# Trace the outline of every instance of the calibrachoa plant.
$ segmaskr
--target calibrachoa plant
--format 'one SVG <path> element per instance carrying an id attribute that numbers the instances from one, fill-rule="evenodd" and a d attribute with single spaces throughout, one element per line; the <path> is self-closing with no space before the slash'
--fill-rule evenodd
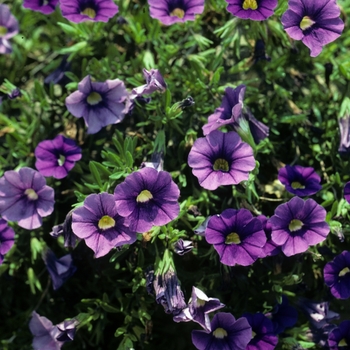
<path id="1" fill-rule="evenodd" d="M 112 349 L 174 350 L 185 349 L 222 350 L 345 349 L 350 347 L 350 153 L 349 38 L 350 0 L 27 0 L 4 0 L 0 6 L 0 280 L 0 347 L 5 350 Z"/>

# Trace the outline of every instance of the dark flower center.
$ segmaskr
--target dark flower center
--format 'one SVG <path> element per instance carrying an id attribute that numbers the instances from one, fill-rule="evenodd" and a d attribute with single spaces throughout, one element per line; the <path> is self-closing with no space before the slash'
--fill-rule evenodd
<path id="1" fill-rule="evenodd" d="M 181 19 L 184 18 L 185 14 L 185 11 L 183 9 L 179 8 L 175 8 L 172 12 L 171 10 L 170 16 L 174 17 L 175 16 Z"/>
<path id="2" fill-rule="evenodd" d="M 291 183 L 291 187 L 294 189 L 305 189 L 305 186 L 300 183 L 301 182 L 296 181 Z"/>
<path id="3" fill-rule="evenodd" d="M 96 92 L 91 92 L 87 98 L 87 102 L 91 105 L 95 105 L 102 101 L 102 98 L 100 94 Z"/>
<path id="4" fill-rule="evenodd" d="M 347 346 L 348 346 L 348 344 L 345 338 L 344 338 L 340 340 L 338 344 L 338 346 L 342 347 Z"/>
<path id="5" fill-rule="evenodd" d="M 26 189 L 24 193 L 25 193 L 26 196 L 27 194 L 28 199 L 32 201 L 36 200 L 38 199 L 38 195 L 37 194 L 33 189 L 29 188 L 30 189 Z"/>
<path id="6" fill-rule="evenodd" d="M 229 168 L 229 164 L 228 163 L 225 159 L 219 158 L 215 160 L 213 167 L 214 170 L 219 171 L 217 170 L 228 172 Z"/>
<path id="7" fill-rule="evenodd" d="M 291 221 L 289 225 L 289 229 L 292 233 L 293 232 L 300 230 L 302 228 L 303 224 L 300 220 L 296 219 L 295 219 L 291 220 Z"/>
<path id="8" fill-rule="evenodd" d="M 63 166 L 65 162 L 66 157 L 64 155 L 60 154 L 58 159 L 57 162 L 58 160 L 58 165 L 61 166 Z"/>
<path id="9" fill-rule="evenodd" d="M 341 277 L 345 275 L 350 272 L 350 269 L 347 267 L 344 268 L 340 271 L 338 276 Z"/>
<path id="10" fill-rule="evenodd" d="M 107 215 L 105 215 L 98 221 L 98 225 L 99 229 L 106 230 L 115 226 L 115 220 L 111 217 Z"/>
<path id="11" fill-rule="evenodd" d="M 96 16 L 96 11 L 93 9 L 89 7 L 87 9 L 86 7 L 83 11 L 82 10 L 80 14 L 83 15 L 85 15 L 91 18 L 92 19 L 94 19 Z"/>
<path id="12" fill-rule="evenodd" d="M 227 235 L 225 240 L 225 244 L 235 244 L 237 245 L 241 243 L 241 242 L 240 238 L 238 234 L 234 232 L 233 232 L 228 235 Z"/>
<path id="13" fill-rule="evenodd" d="M 6 27 L 2 26 L 0 26 L 0 36 L 1 36 L 5 35 L 8 31 L 8 29 Z"/>
<path id="14" fill-rule="evenodd" d="M 225 329 L 218 327 L 220 328 L 215 329 L 213 332 L 213 336 L 219 339 L 222 339 L 227 336 L 227 331 Z"/>
<path id="15" fill-rule="evenodd" d="M 315 22 L 316 21 L 313 21 L 310 17 L 306 16 L 304 16 L 301 21 L 300 24 L 300 28 L 303 30 L 309 29 Z"/>
<path id="16" fill-rule="evenodd" d="M 146 190 L 144 190 L 140 192 L 136 199 L 137 202 L 143 203 L 147 202 L 151 199 L 153 198 L 153 197 L 150 191 Z"/>
<path id="17" fill-rule="evenodd" d="M 246 10 L 250 9 L 255 10 L 258 8 L 258 5 L 256 0 L 244 0 L 242 6 L 243 9 Z"/>

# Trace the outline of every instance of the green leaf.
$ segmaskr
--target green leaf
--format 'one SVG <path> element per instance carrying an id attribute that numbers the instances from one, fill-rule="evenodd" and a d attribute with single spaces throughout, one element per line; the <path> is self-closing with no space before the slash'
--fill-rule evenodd
<path id="1" fill-rule="evenodd" d="M 95 181 L 99 187 L 101 190 L 103 186 L 100 175 L 97 168 L 96 163 L 95 161 L 90 161 L 89 164 L 89 168 L 92 175 Z"/>

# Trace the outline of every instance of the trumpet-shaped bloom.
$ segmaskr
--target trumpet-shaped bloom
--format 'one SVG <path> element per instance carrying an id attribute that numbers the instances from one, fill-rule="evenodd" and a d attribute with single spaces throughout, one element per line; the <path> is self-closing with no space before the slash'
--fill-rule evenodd
<path id="1" fill-rule="evenodd" d="M 276 208 L 275 213 L 269 220 L 272 230 L 271 238 L 274 243 L 281 246 L 282 251 L 286 256 L 290 256 L 304 252 L 309 248 L 309 246 L 317 244 L 325 240 L 329 232 L 329 225 L 325 222 L 326 214 L 326 210 L 312 199 L 309 199 L 305 201 L 298 197 L 294 197 L 288 202 L 280 205 Z"/>
<path id="2" fill-rule="evenodd" d="M 12 38 L 14 36 L 18 33 L 19 29 L 18 21 L 11 13 L 8 6 L 0 3 L 0 54 L 7 54 L 12 52 L 12 48 L 10 43 L 8 39 Z"/>
<path id="3" fill-rule="evenodd" d="M 57 4 L 58 4 L 59 0 L 44 0 L 46 1 L 40 0 L 24 0 L 23 7 L 31 10 L 40 12 L 44 14 L 48 14 L 52 13 L 55 9 Z"/>
<path id="4" fill-rule="evenodd" d="M 343 117 L 339 119 L 338 120 L 340 136 L 340 139 L 338 151 L 340 154 L 344 156 L 349 155 L 350 151 L 350 114 L 348 114 Z"/>
<path id="5" fill-rule="evenodd" d="M 214 190 L 223 185 L 234 185 L 248 179 L 249 175 L 249 171 L 253 170 L 255 166 L 255 160 L 253 154 L 253 149 L 246 143 L 242 142 L 238 134 L 234 132 L 225 133 L 215 130 L 203 138 L 198 138 L 194 143 L 188 157 L 188 163 L 192 170 L 193 175 L 197 177 L 200 185 L 205 189 Z"/>
<path id="6" fill-rule="evenodd" d="M 2 264 L 4 257 L 5 254 L 11 249 L 14 244 L 14 238 L 15 234 L 14 230 L 10 227 L 8 225 L 6 220 L 0 218 L 0 264 Z"/>
<path id="7" fill-rule="evenodd" d="M 321 53 L 323 46 L 337 39 L 341 34 L 344 28 L 344 22 L 339 18 L 340 14 L 340 9 L 335 0 L 289 0 L 287 11 L 282 15 L 281 20 L 285 30 L 292 39 L 300 40 L 311 50 L 310 57 L 316 57 Z"/>
<path id="8" fill-rule="evenodd" d="M 112 80 L 108 80 L 105 82 L 92 82 L 90 77 L 88 74 L 78 85 L 78 91 L 74 92 L 67 97 L 65 102 L 67 108 L 71 114 L 78 118 L 83 117 L 89 134 L 97 133 L 101 128 L 111 124 L 115 124 L 122 121 L 129 108 L 128 94 L 122 81 L 118 79 Z"/>
<path id="9" fill-rule="evenodd" d="M 58 135 L 52 140 L 44 140 L 38 144 L 35 150 L 36 161 L 35 166 L 42 175 L 47 177 L 52 176 L 57 179 L 61 179 L 67 176 L 69 171 L 74 167 L 76 161 L 81 160 L 81 148 L 76 145 L 75 141 L 67 138 L 62 135 Z"/>
<path id="10" fill-rule="evenodd" d="M 143 69 L 143 74 L 146 81 L 146 84 L 135 88 L 132 90 L 130 98 L 132 98 L 131 99 L 144 94 L 150 94 L 156 91 L 160 91 L 163 92 L 166 90 L 167 86 L 166 82 L 165 82 L 163 77 L 160 72 L 156 69 L 151 69 L 149 72 L 147 69 Z"/>
<path id="11" fill-rule="evenodd" d="M 25 166 L 18 171 L 6 171 L 0 179 L 0 214 L 5 220 L 17 222 L 19 226 L 29 230 L 37 228 L 42 225 L 42 218 L 51 214 L 54 208 L 54 191 L 51 187 L 47 186 L 45 178 L 38 172 Z"/>
<path id="12" fill-rule="evenodd" d="M 277 0 L 226 0 L 227 4 L 228 2 L 227 10 L 235 16 L 244 19 L 249 19 L 257 21 L 262 21 L 273 15 L 275 9 L 277 5 Z"/>
<path id="13" fill-rule="evenodd" d="M 203 13 L 204 7 L 204 0 L 148 0 L 150 7 L 150 15 L 152 18 L 159 19 L 162 23 L 166 25 L 170 25 L 179 22 L 183 22 L 191 20 L 195 20 L 195 15 Z"/>
<path id="14" fill-rule="evenodd" d="M 83 206 L 74 210 L 72 216 L 72 229 L 75 235 L 80 238 L 85 240 L 86 245 L 92 249 L 95 253 L 96 258 L 101 257 L 109 253 L 112 248 L 128 244 L 133 244 L 136 240 L 136 233 L 129 230 L 124 218 L 118 214 L 113 195 L 106 193 L 102 193 L 100 194 L 92 194 L 87 197 L 86 198 Z"/>
<path id="15" fill-rule="evenodd" d="M 178 200 L 180 193 L 178 186 L 173 182 L 170 174 L 165 171 L 158 171 L 154 168 L 146 167 L 129 175 L 124 182 L 120 184 L 115 188 L 114 195 L 118 212 L 122 216 L 130 219 L 130 230 L 142 233 L 149 231 L 154 226 L 161 226 L 167 224 L 178 216 L 179 212 L 179 207 Z"/>
<path id="16" fill-rule="evenodd" d="M 78 23 L 85 21 L 106 22 L 115 15 L 118 11 L 118 6 L 111 0 L 60 0 L 60 7 L 62 12 L 62 16 L 73 22 Z"/>

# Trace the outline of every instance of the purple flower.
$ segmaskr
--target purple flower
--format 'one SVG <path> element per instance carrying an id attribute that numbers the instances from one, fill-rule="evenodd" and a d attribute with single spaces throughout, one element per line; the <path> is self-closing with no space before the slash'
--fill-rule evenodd
<path id="1" fill-rule="evenodd" d="M 350 114 L 348 114 L 343 117 L 339 119 L 338 120 L 340 136 L 340 141 L 338 150 L 339 154 L 344 156 L 349 155 L 350 151 Z"/>
<path id="2" fill-rule="evenodd" d="M 211 216 L 208 216 L 193 232 L 196 234 L 201 236 L 205 236 L 205 231 L 208 225 L 209 219 L 210 221 Z"/>
<path id="3" fill-rule="evenodd" d="M 56 336 L 56 340 L 66 342 L 74 340 L 75 333 L 76 331 L 76 327 L 79 322 L 75 319 L 70 319 L 72 320 L 67 320 L 60 323 L 56 325 L 59 332 L 60 333 Z"/>
<path id="4" fill-rule="evenodd" d="M 60 7 L 62 12 L 62 16 L 73 22 L 78 23 L 85 21 L 106 22 L 115 15 L 118 11 L 118 6 L 111 0 L 60 0 Z"/>
<path id="5" fill-rule="evenodd" d="M 347 320 L 340 323 L 339 327 L 338 327 L 334 329 L 329 333 L 328 340 L 328 344 L 330 348 L 330 350 L 343 350 L 349 349 L 350 343 L 350 321 Z"/>
<path id="6" fill-rule="evenodd" d="M 29 230 L 37 228 L 42 225 L 42 218 L 51 214 L 54 208 L 54 191 L 51 187 L 47 186 L 45 178 L 38 172 L 25 166 L 18 171 L 6 171 L 0 179 L 0 214 L 5 220 L 17 222 L 19 226 Z"/>
<path id="7" fill-rule="evenodd" d="M 44 14 L 48 14 L 52 13 L 55 9 L 56 5 L 58 4 L 59 0 L 24 0 L 23 7 L 31 10 L 40 12 Z"/>
<path id="8" fill-rule="evenodd" d="M 127 176 L 124 182 L 120 184 L 115 188 L 114 195 L 118 212 L 121 216 L 129 218 L 130 222 L 130 230 L 142 233 L 149 231 L 154 226 L 161 226 L 167 224 L 178 216 L 179 212 L 179 207 L 178 200 L 180 193 L 178 186 L 173 182 L 170 174 L 165 171 L 158 171 L 152 168 L 146 167 Z"/>
<path id="9" fill-rule="evenodd" d="M 58 67 L 52 72 L 44 79 L 44 83 L 47 84 L 53 83 L 54 84 L 59 84 L 64 85 L 70 81 L 70 79 L 64 73 L 70 70 L 71 63 L 67 61 L 68 56 L 64 56 L 62 60 Z"/>
<path id="10" fill-rule="evenodd" d="M 72 216 L 73 210 L 71 210 L 66 216 L 65 221 L 61 224 L 57 225 L 52 228 L 52 232 L 50 232 L 50 235 L 55 238 L 57 238 L 62 235 L 63 235 L 64 239 L 64 247 L 68 248 L 69 247 L 74 248 L 76 244 L 76 241 L 80 239 L 73 233 L 72 226 Z"/>
<path id="11" fill-rule="evenodd" d="M 324 268 L 324 279 L 325 283 L 330 289 L 332 295 L 339 299 L 346 299 L 350 297 L 350 252 L 344 251 L 335 257 L 332 261 L 327 263 Z"/>
<path id="12" fill-rule="evenodd" d="M 204 0 L 148 0 L 150 7 L 150 15 L 152 18 L 159 19 L 162 23 L 166 25 L 170 25 L 177 22 L 194 21 L 196 14 L 201 14 L 204 9 Z"/>
<path id="13" fill-rule="evenodd" d="M 246 348 L 246 350 L 261 350 L 259 349 L 268 350 L 274 350 L 278 342 L 278 338 L 274 333 L 274 329 L 272 321 L 265 316 L 264 314 L 260 313 L 253 314 L 249 313 L 246 313 L 242 316 L 246 318 L 252 329 L 252 338 Z"/>
<path id="14" fill-rule="evenodd" d="M 240 183 L 241 181 L 248 180 L 249 172 L 255 168 L 255 160 L 253 154 L 253 149 L 247 144 L 242 142 L 238 134 L 234 132 L 225 133 L 215 130 L 203 138 L 198 138 L 194 143 L 188 157 L 188 163 L 192 170 L 193 175 L 197 177 L 200 185 L 204 188 L 210 190 L 214 190 L 223 185 L 234 185 Z"/>
<path id="15" fill-rule="evenodd" d="M 56 290 L 61 287 L 63 283 L 64 283 L 76 272 L 76 268 L 73 262 L 71 254 L 68 254 L 58 259 L 56 257 L 54 253 L 48 248 L 43 254 L 43 259 L 49 273 L 51 277 L 53 285 L 53 289 Z"/>
<path id="16" fill-rule="evenodd" d="M 86 198 L 83 206 L 75 209 L 72 215 L 72 227 L 74 234 L 80 238 L 85 240 L 86 245 L 92 249 L 95 253 L 96 258 L 101 257 L 109 253 L 112 248 L 128 244 L 133 244 L 136 240 L 136 233 L 129 230 L 129 229 L 126 225 L 125 219 L 119 215 L 116 206 L 113 195 L 106 193 L 99 194 L 92 194 L 87 197 Z"/>
<path id="17" fill-rule="evenodd" d="M 69 171 L 74 167 L 76 161 L 81 160 L 81 148 L 77 146 L 74 140 L 67 138 L 62 135 L 58 135 L 52 140 L 45 140 L 39 143 L 34 151 L 36 158 L 35 166 L 42 175 L 47 177 L 52 176 L 57 179 L 61 179 L 67 176 Z"/>
<path id="18" fill-rule="evenodd" d="M 118 79 L 112 80 L 106 80 L 106 82 L 91 82 L 91 78 L 88 74 L 78 85 L 78 91 L 74 92 L 67 97 L 65 102 L 67 108 L 71 114 L 78 118 L 83 117 L 86 125 L 88 126 L 88 133 L 91 134 L 97 133 L 101 128 L 111 124 L 115 124 L 121 122 L 129 108 L 128 103 L 128 94 L 122 81 Z"/>
<path id="19" fill-rule="evenodd" d="M 7 54 L 12 52 L 12 48 L 10 43 L 8 40 L 17 34 L 19 30 L 18 21 L 11 13 L 8 6 L 0 3 L 0 54 Z"/>
<path id="20" fill-rule="evenodd" d="M 140 166 L 140 168 L 149 167 L 156 169 L 158 171 L 163 171 L 164 165 L 164 157 L 163 152 L 154 152 L 151 157 L 151 162 L 142 162 Z"/>
<path id="21" fill-rule="evenodd" d="M 263 123 L 257 120 L 248 108 L 246 108 L 242 114 L 238 119 L 238 122 L 233 125 L 235 130 L 239 133 L 241 128 L 244 132 L 246 132 L 243 127 L 244 127 L 245 123 L 248 122 L 249 130 L 252 136 L 255 143 L 255 144 L 259 144 L 260 142 L 269 136 L 269 127 L 267 126 Z"/>
<path id="22" fill-rule="evenodd" d="M 226 0 L 227 4 L 228 2 L 227 10 L 235 16 L 244 19 L 249 19 L 257 21 L 262 21 L 273 15 L 275 9 L 277 5 L 277 0 Z"/>
<path id="23" fill-rule="evenodd" d="M 276 208 L 275 213 L 269 220 L 272 228 L 272 232 L 271 236 L 272 240 L 275 244 L 280 245 L 283 252 L 286 256 L 291 256 L 300 253 L 305 252 L 310 246 L 315 245 L 325 240 L 329 232 L 329 225 L 325 222 L 326 214 L 326 210 L 312 199 L 309 199 L 305 201 L 298 197 L 294 197 L 288 202 L 280 205 Z"/>
<path id="24" fill-rule="evenodd" d="M 341 34 L 344 28 L 344 22 L 339 18 L 340 14 L 340 10 L 335 0 L 289 0 L 288 4 L 289 6 L 286 12 L 282 15 L 281 20 L 285 30 L 292 39 L 300 40 L 311 50 L 310 57 L 317 57 L 321 52 L 323 46 L 337 39 Z"/>
<path id="25" fill-rule="evenodd" d="M 349 204 L 350 202 L 350 182 L 347 182 L 344 187 L 344 197 Z"/>
<path id="26" fill-rule="evenodd" d="M 160 91 L 163 92 L 167 89 L 167 85 L 158 69 L 152 69 L 149 71 L 145 69 L 143 69 L 143 74 L 146 81 L 146 84 L 133 89 L 130 97 L 131 99 L 144 94 L 150 94 L 156 91 Z"/>
<path id="27" fill-rule="evenodd" d="M 189 252 L 193 249 L 193 242 L 188 240 L 179 239 L 174 245 L 174 252 L 179 255 L 183 255 Z"/>
<path id="28" fill-rule="evenodd" d="M 316 193 L 322 189 L 322 186 L 320 184 L 321 179 L 319 175 L 315 171 L 312 167 L 303 167 L 298 165 L 292 166 L 287 165 L 280 169 L 278 174 L 278 178 L 280 182 L 284 185 L 287 191 L 298 196 L 307 196 L 312 195 Z"/>
<path id="29" fill-rule="evenodd" d="M 237 264 L 247 266 L 255 262 L 262 252 L 262 248 L 266 242 L 266 236 L 263 230 L 262 225 L 259 219 L 253 217 L 250 211 L 246 209 L 235 210 L 233 209 L 226 209 L 219 215 L 215 215 L 210 218 L 205 234 L 206 242 L 213 244 L 215 249 L 219 254 L 221 263 L 230 266 Z"/>
<path id="30" fill-rule="evenodd" d="M 195 347 L 200 350 L 218 349 L 233 350 L 244 350 L 249 342 L 252 338 L 252 330 L 246 318 L 243 317 L 236 320 L 232 314 L 228 313 L 217 313 L 211 322 L 211 327 L 212 331 L 209 333 L 203 330 L 196 330 L 192 331 L 192 341 Z"/>
<path id="31" fill-rule="evenodd" d="M 270 223 L 264 215 L 260 215 L 256 217 L 261 221 L 263 229 L 266 235 L 267 240 L 265 245 L 263 246 L 261 256 L 260 254 L 259 258 L 263 258 L 269 256 L 274 256 L 280 253 L 282 251 L 281 250 L 280 246 L 276 245 L 271 239 L 271 232 L 272 228 Z"/>
<path id="32" fill-rule="evenodd" d="M 9 227 L 7 223 L 4 219 L 0 218 L 0 265 L 1 265 L 4 259 L 4 255 L 11 249 L 14 244 L 14 238 L 15 234 L 14 230 L 10 227 Z"/>

